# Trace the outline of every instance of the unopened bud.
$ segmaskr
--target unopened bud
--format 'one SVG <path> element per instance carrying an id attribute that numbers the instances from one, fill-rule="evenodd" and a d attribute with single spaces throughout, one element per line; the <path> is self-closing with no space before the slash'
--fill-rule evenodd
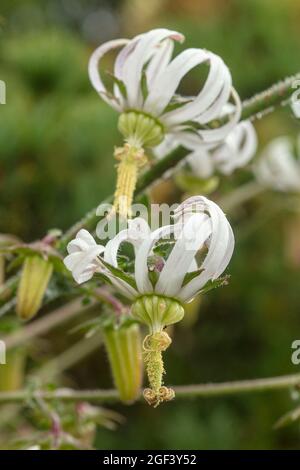
<path id="1" fill-rule="evenodd" d="M 137 324 L 132 324 L 128 326 L 124 325 L 117 328 L 109 327 L 104 330 L 104 340 L 110 363 L 113 379 L 116 387 L 119 393 L 120 398 L 123 402 L 130 403 L 136 400 L 139 396 L 141 392 L 142 376 L 142 352 L 140 328 Z"/>
<path id="2" fill-rule="evenodd" d="M 53 266 L 51 262 L 42 258 L 38 255 L 34 255 L 26 258 L 23 267 L 17 294 L 17 305 L 16 309 L 18 315 L 21 319 L 26 321 L 31 319 L 39 310 L 53 270 Z"/>

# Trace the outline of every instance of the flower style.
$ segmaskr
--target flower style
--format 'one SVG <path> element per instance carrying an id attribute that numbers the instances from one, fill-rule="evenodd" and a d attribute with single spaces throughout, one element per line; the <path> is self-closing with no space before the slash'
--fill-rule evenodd
<path id="1" fill-rule="evenodd" d="M 225 137 L 239 120 L 241 109 L 240 100 L 232 85 L 231 75 L 228 68 L 220 57 L 213 53 L 199 48 L 187 49 L 172 59 L 174 41 L 183 42 L 184 36 L 178 32 L 165 29 L 155 29 L 135 37 L 131 40 L 121 39 L 110 41 L 102 45 L 92 54 L 89 64 L 89 74 L 91 82 L 101 98 L 121 114 L 119 118 L 119 128 L 126 142 L 124 147 L 116 149 L 115 156 L 120 161 L 118 169 L 118 180 L 114 205 L 116 211 L 126 218 L 130 213 L 130 206 L 139 168 L 146 164 L 147 160 L 143 148 L 157 146 L 166 135 L 181 137 L 190 136 L 203 143 L 219 142 Z M 200 66 L 209 66 L 209 71 L 205 82 L 196 96 L 189 97 L 177 96 L 177 90 L 184 76 L 194 68 Z M 114 64 L 113 79 L 113 88 L 110 92 L 103 82 L 99 69 L 99 62 L 108 51 L 121 47 Z M 206 125 L 219 117 L 223 108 L 232 99 L 235 105 L 229 120 L 217 129 Z"/>
<path id="2" fill-rule="evenodd" d="M 150 333 L 144 340 L 144 356 L 151 388 L 145 390 L 144 395 L 148 402 L 156 406 L 161 402 L 172 398 L 174 394 L 172 390 L 162 386 L 162 378 L 164 371 L 161 354 L 169 345 L 171 341 L 163 327 L 177 322 L 182 319 L 184 312 L 183 304 L 192 300 L 196 295 L 222 283 L 219 278 L 226 268 L 231 258 L 234 247 L 234 236 L 230 225 L 221 209 L 213 202 L 202 196 L 196 196 L 185 201 L 174 211 L 174 223 L 157 229 L 152 232 L 144 219 L 138 218 L 129 221 L 128 229 L 120 231 L 105 247 L 98 245 L 87 231 L 81 230 L 74 241 L 70 242 L 68 248 L 69 254 L 65 260 L 66 267 L 71 270 L 76 281 L 81 282 L 91 278 L 94 272 L 100 272 L 109 279 L 118 291 L 133 302 L 132 316 L 139 321 L 148 325 Z M 118 252 L 123 243 L 130 243 L 134 250 L 134 270 L 132 274 L 121 268 Z"/>
<path id="3" fill-rule="evenodd" d="M 292 141 L 289 137 L 285 136 L 274 139 L 267 147 L 266 147 L 261 156 L 261 157 L 254 167 L 254 173 L 259 183 L 264 187 L 284 192 L 300 192 L 300 162 L 298 158 L 300 151 L 300 137 L 298 137 L 296 148 L 296 152 Z"/>

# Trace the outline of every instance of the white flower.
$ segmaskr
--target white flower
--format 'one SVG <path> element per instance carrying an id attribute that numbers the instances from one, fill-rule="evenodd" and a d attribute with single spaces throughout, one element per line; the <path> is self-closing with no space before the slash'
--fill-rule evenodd
<path id="1" fill-rule="evenodd" d="M 185 135 L 180 139 L 172 139 L 168 137 L 158 146 L 154 150 L 158 157 L 164 156 L 179 145 L 187 148 L 190 152 L 185 159 L 183 163 L 188 163 L 194 175 L 202 179 L 206 179 L 211 177 L 215 171 L 228 175 L 232 173 L 235 169 L 243 167 L 248 164 L 255 154 L 257 149 L 257 138 L 255 130 L 250 121 L 243 121 L 236 125 L 224 140 L 219 145 L 203 144 L 197 139 L 190 136 L 187 139 Z"/>
<path id="2" fill-rule="evenodd" d="M 200 195 L 187 200 L 177 208 L 174 214 L 175 223 L 159 228 L 152 232 L 144 219 L 138 218 L 129 221 L 129 228 L 118 233 L 105 247 L 103 264 L 99 255 L 103 247 L 99 247 L 99 254 L 96 248 L 96 242 L 89 243 L 94 247 L 79 253 L 82 257 L 74 262 L 67 261 L 72 255 L 68 256 L 65 261 L 66 266 L 72 271 L 75 278 L 90 278 L 93 272 L 101 270 L 121 293 L 133 300 L 141 296 L 151 294 L 174 298 L 184 302 L 190 301 L 206 286 L 209 281 L 215 281 L 225 270 L 232 256 L 234 245 L 234 237 L 230 225 L 221 209 L 213 202 Z M 134 274 L 122 272 L 119 262 L 118 253 L 122 243 L 130 243 L 134 249 Z M 155 256 L 155 247 L 162 242 L 166 243 L 170 238 L 174 238 L 170 254 L 166 255 L 160 254 L 157 270 L 153 273 L 152 261 Z M 198 255 L 201 249 L 203 251 L 200 263 Z"/>
<path id="3" fill-rule="evenodd" d="M 166 29 L 155 29 L 139 35 L 130 40 L 124 39 L 112 40 L 102 45 L 92 54 L 89 64 L 89 74 L 92 84 L 102 99 L 119 112 L 134 111 L 145 113 L 159 122 L 162 126 L 165 132 L 175 134 L 184 134 L 192 132 L 203 142 L 219 141 L 227 135 L 239 119 L 241 108 L 239 97 L 232 87 L 232 79 L 228 68 L 220 57 L 213 53 L 199 48 L 187 49 L 172 59 L 174 41 L 182 42 L 184 38 L 183 34 Z M 180 82 L 187 73 L 199 65 L 209 65 L 209 72 L 205 82 L 196 96 L 184 97 L 176 95 Z M 108 51 L 121 47 L 114 64 L 114 85 L 111 93 L 103 83 L 99 70 L 99 62 Z M 207 123 L 219 117 L 224 106 L 231 98 L 235 101 L 234 111 L 229 122 L 216 129 L 204 128 Z"/>
<path id="4" fill-rule="evenodd" d="M 81 229 L 77 234 L 75 239 L 68 244 L 67 248 L 69 255 L 64 260 L 65 265 L 71 272 L 76 282 L 80 284 L 92 278 L 93 274 L 97 271 L 97 272 L 101 271 L 97 257 L 104 252 L 104 247 L 97 244 L 91 234 L 86 229 Z"/>
<path id="5" fill-rule="evenodd" d="M 264 150 L 259 160 L 254 167 L 254 172 L 258 181 L 261 185 L 271 189 L 282 191 L 300 191 L 300 162 L 295 153 L 293 143 L 288 136 L 274 139 Z M 298 138 L 297 147 L 297 153 L 300 154 L 300 138 Z"/>

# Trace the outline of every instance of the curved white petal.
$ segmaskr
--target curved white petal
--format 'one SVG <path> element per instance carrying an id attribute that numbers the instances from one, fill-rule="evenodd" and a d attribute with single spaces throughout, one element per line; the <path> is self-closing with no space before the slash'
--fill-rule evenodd
<path id="1" fill-rule="evenodd" d="M 158 45 L 157 50 L 150 60 L 146 70 L 147 84 L 149 89 L 151 89 L 154 81 L 157 75 L 163 71 L 167 66 L 171 59 L 174 47 L 173 40 L 165 39 L 162 43 Z"/>
<path id="2" fill-rule="evenodd" d="M 200 213 L 204 212 L 209 214 L 211 223 L 211 236 L 208 242 L 208 252 L 200 268 L 204 270 L 200 275 L 194 278 L 185 286 L 181 289 L 178 295 L 184 301 L 190 300 L 211 278 L 213 280 L 218 278 L 226 268 L 232 256 L 234 245 L 234 236 L 230 225 L 227 220 L 225 215 L 221 209 L 213 202 L 202 196 L 197 196 L 188 199 L 177 208 L 175 212 L 175 219 L 182 223 L 187 223 L 192 218 L 194 213 Z"/>
<path id="3" fill-rule="evenodd" d="M 257 149 L 257 138 L 255 130 L 251 122 L 249 121 L 242 121 L 235 127 L 227 137 L 223 145 L 219 146 L 213 153 L 213 159 L 215 164 L 220 171 L 225 174 L 231 174 L 235 169 L 240 168 L 248 164 L 255 154 Z"/>
<path id="4" fill-rule="evenodd" d="M 67 250 L 69 255 L 64 258 L 64 263 L 68 270 L 70 270 L 76 282 L 81 283 L 91 279 L 95 271 L 100 269 L 98 258 L 99 255 L 103 253 L 105 248 L 101 245 L 97 244 L 91 234 L 86 229 L 81 229 L 77 234 L 74 240 L 68 243 Z"/>
<path id="5" fill-rule="evenodd" d="M 69 254 L 64 260 L 65 265 L 72 273 L 73 277 L 76 282 L 80 284 L 92 278 L 93 274 L 98 270 L 100 266 L 97 257 L 104 251 L 104 247 L 100 246 L 97 246 L 87 251 L 78 252 Z"/>
<path id="6" fill-rule="evenodd" d="M 162 113 L 174 95 L 182 79 L 190 70 L 208 60 L 209 60 L 209 53 L 200 49 L 187 49 L 180 54 L 169 63 L 168 66 L 158 73 L 152 83 L 152 85 L 144 105 L 144 110 L 151 114 L 158 116 Z M 167 116 L 173 113 L 177 113 L 174 111 L 160 117 L 163 122 L 168 125 Z M 178 110 L 180 110 L 189 105 L 185 105 Z"/>
<path id="7" fill-rule="evenodd" d="M 186 224 L 183 225 L 177 241 L 165 264 L 155 287 L 155 292 L 168 296 L 177 296 L 185 276 L 188 272 L 197 252 L 201 249 L 204 243 L 211 234 L 212 226 L 209 218 L 206 214 L 202 213 L 193 215 Z"/>
<path id="8" fill-rule="evenodd" d="M 135 263 L 135 277 L 138 291 L 141 293 L 153 292 L 153 287 L 149 279 L 148 264 L 148 259 L 155 244 L 159 239 L 166 237 L 172 234 L 174 230 L 174 225 L 162 226 L 164 227 L 159 228 L 150 234 L 148 238 L 144 241 L 138 249 L 136 254 Z"/>
<path id="9" fill-rule="evenodd" d="M 199 63 L 209 60 L 210 68 L 207 80 L 197 96 L 189 103 L 179 108 L 164 114 L 161 119 L 168 128 L 189 120 L 198 120 L 201 124 L 201 114 L 209 110 L 209 109 L 217 100 L 218 106 L 215 111 L 218 115 L 228 98 L 230 93 L 231 81 L 231 76 L 229 70 L 220 57 L 207 51 L 196 49 L 194 53 L 198 52 Z M 225 88 L 226 93 L 223 95 L 222 90 Z M 188 50 L 183 52 L 188 52 Z"/>
<path id="10" fill-rule="evenodd" d="M 116 110 L 121 111 L 122 110 L 119 102 L 117 98 L 111 95 L 106 88 L 101 78 L 99 68 L 99 64 L 103 56 L 108 52 L 113 49 L 121 47 L 129 43 L 129 39 L 118 39 L 116 40 L 108 41 L 100 46 L 95 50 L 90 58 L 88 68 L 89 77 L 92 84 L 95 89 L 104 101 L 106 102 Z"/>
<path id="11" fill-rule="evenodd" d="M 136 250 L 140 246 L 143 241 L 150 233 L 150 229 L 147 223 L 143 218 L 138 217 L 128 221 L 129 228 L 121 231 L 111 240 L 107 244 L 105 248 L 104 260 L 113 266 L 118 267 L 117 255 L 120 245 L 124 242 L 128 242 L 132 244 Z"/>
<path id="12" fill-rule="evenodd" d="M 230 116 L 228 122 L 227 122 L 219 127 L 214 129 L 204 130 L 199 130 L 198 132 L 202 139 L 206 142 L 214 143 L 222 141 L 231 131 L 235 127 L 239 120 L 241 115 L 241 102 L 239 96 L 233 87 L 231 89 L 231 94 L 233 99 L 235 103 L 234 112 Z"/>
<path id="13" fill-rule="evenodd" d="M 142 72 L 145 65 L 157 50 L 157 46 L 164 40 L 169 38 L 175 40 L 181 41 L 185 38 L 180 33 L 166 29 L 160 28 L 162 29 L 155 29 L 141 35 L 134 39 L 135 41 L 135 46 L 127 56 L 122 67 L 122 79 L 126 87 L 128 108 L 129 107 L 141 109 L 143 102 L 141 87 Z"/>
<path id="14" fill-rule="evenodd" d="M 97 246 L 96 242 L 90 233 L 85 229 L 81 229 L 73 240 L 68 243 L 67 248 L 68 253 L 74 253 L 78 251 L 82 251 L 87 250 L 90 248 Z"/>

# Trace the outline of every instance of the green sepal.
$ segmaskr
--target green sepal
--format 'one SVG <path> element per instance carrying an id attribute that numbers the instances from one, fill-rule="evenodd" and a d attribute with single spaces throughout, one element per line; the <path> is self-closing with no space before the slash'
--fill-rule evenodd
<path id="1" fill-rule="evenodd" d="M 104 341 L 108 356 L 114 382 L 119 394 L 121 400 L 126 403 L 131 403 L 139 397 L 141 392 L 142 376 L 142 343 L 139 325 L 137 323 L 115 327 L 112 326 L 104 329 L 103 332 Z"/>
<path id="2" fill-rule="evenodd" d="M 132 317 L 149 326 L 149 328 L 151 333 L 162 331 L 164 327 L 178 322 L 184 317 L 184 309 L 178 300 L 153 294 L 150 294 L 139 297 L 134 303 L 131 310 Z"/>

